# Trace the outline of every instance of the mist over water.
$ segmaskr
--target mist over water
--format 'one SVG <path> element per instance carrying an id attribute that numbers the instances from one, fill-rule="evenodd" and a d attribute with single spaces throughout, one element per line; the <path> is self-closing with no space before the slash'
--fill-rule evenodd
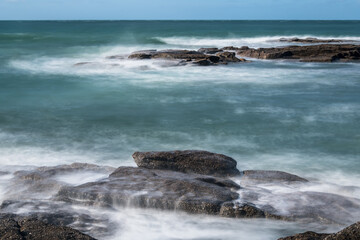
<path id="1" fill-rule="evenodd" d="M 0 203 L 6 198 L 14 171 L 42 166 L 51 166 L 81 162 L 113 166 L 135 166 L 131 156 L 134 151 L 201 149 L 228 155 L 236 159 L 240 170 L 253 169 L 286 171 L 312 180 L 313 184 L 295 188 L 291 187 L 257 186 L 262 197 L 258 203 L 277 202 L 279 211 L 289 211 L 288 201 L 281 202 L 281 194 L 297 192 L 320 192 L 338 195 L 358 201 L 360 194 L 360 71 L 359 63 L 309 63 L 255 60 L 251 63 L 212 67 L 176 66 L 171 61 L 153 60 L 128 60 L 126 56 L 133 51 L 147 49 L 197 49 L 201 47 L 247 46 L 252 47 L 268 47 L 284 45 L 276 40 L 282 37 L 316 37 L 360 40 L 360 21 L 295 22 L 291 21 L 209 21 L 189 22 L 125 21 L 91 22 L 0 22 L 0 172 Z M 187 215 L 178 213 L 131 209 L 119 209 L 115 212 L 106 213 L 119 227 L 119 239 L 192 239 L 235 239 L 245 235 L 250 239 L 272 239 L 305 230 L 331 231 L 341 229 L 337 226 L 312 225 L 254 220 L 249 221 Z M 73 176 L 57 176 L 56 180 L 74 185 L 103 178 L 103 174 L 85 173 Z M 360 211 L 355 210 L 349 220 L 360 219 Z M 120 55 L 125 59 L 107 59 L 113 55 Z M 266 192 L 276 193 L 277 199 L 272 199 Z M 89 62 L 89 64 L 74 66 L 80 62 Z M 263 226 L 262 231 L 258 231 L 259 224 Z M 97 211 L 83 208 L 81 211 Z"/>

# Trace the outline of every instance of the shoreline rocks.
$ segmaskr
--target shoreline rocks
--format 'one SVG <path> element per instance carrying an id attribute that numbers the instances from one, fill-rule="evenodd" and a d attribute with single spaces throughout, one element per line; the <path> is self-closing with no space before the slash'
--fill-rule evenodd
<path id="1" fill-rule="evenodd" d="M 17 240 L 34 240 L 32 239 L 41 240 L 70 240 L 68 239 L 77 240 L 96 240 L 96 239 L 82 233 L 69 227 L 51 225 L 38 220 L 33 218 L 27 218 L 14 216 L 10 217 L 0 217 L 0 240 L 16 239 Z"/>
<path id="2" fill-rule="evenodd" d="M 312 44 L 319 43 L 349 43 L 360 42 L 355 40 L 336 39 L 322 39 L 309 37 L 307 38 L 299 38 L 295 37 L 293 38 L 281 38 L 277 41 L 281 42 L 298 43 L 308 43 L 306 44 L 314 43 Z"/>
<path id="3" fill-rule="evenodd" d="M 206 175 L 211 175 L 221 177 L 226 177 L 240 175 L 240 171 L 236 168 L 237 162 L 230 157 L 220 154 L 213 153 L 205 151 L 187 150 L 185 151 L 179 151 L 157 152 L 136 152 L 132 155 L 138 167 L 152 169 L 159 169 L 177 171 L 187 173 L 194 173 Z"/>
<path id="4" fill-rule="evenodd" d="M 308 232 L 297 234 L 293 236 L 283 237 L 285 238 L 280 238 L 277 240 L 359 240 L 360 238 L 360 222 L 355 223 L 351 225 L 352 226 L 347 227 L 340 231 L 336 233 L 332 234 L 322 233 Z"/>
<path id="5" fill-rule="evenodd" d="M 298 60 L 302 62 L 333 62 L 340 61 L 344 62 L 351 61 L 356 61 L 360 60 L 360 45 L 346 44 L 322 44 L 318 45 L 298 46 L 290 46 L 271 48 L 257 48 L 239 49 L 236 53 L 240 56 L 262 59 L 277 59 Z"/>
<path id="6" fill-rule="evenodd" d="M 223 64 L 244 62 L 248 61 L 244 59 L 239 59 L 236 57 L 234 52 L 223 51 L 223 50 L 216 48 L 202 48 L 197 51 L 185 50 L 172 50 L 174 49 L 157 51 L 158 50 L 147 50 L 134 52 L 127 57 L 130 59 L 137 59 L 141 60 L 146 59 L 155 59 L 176 60 L 180 61 L 178 65 L 190 64 L 194 64 L 202 66 L 216 65 Z M 109 56 L 110 59 L 114 58 L 113 56 Z"/>

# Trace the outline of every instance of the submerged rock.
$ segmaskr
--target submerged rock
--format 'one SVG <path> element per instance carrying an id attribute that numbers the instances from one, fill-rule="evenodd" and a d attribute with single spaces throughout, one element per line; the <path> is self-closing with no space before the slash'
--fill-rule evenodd
<path id="1" fill-rule="evenodd" d="M 136 152 L 132 155 L 138 167 L 152 169 L 160 169 L 176 171 L 187 173 L 194 173 L 208 175 L 219 176 L 223 177 L 240 175 L 240 171 L 236 168 L 237 162 L 230 157 L 220 154 L 213 153 L 205 151 L 188 150 L 184 151 L 178 151 L 156 152 Z"/>
<path id="2" fill-rule="evenodd" d="M 32 239 L 41 240 L 67 240 L 71 239 L 76 240 L 95 240 L 95 239 L 78 231 L 68 227 L 60 226 L 56 226 L 44 223 L 36 219 L 28 218 L 18 218 L 0 218 L 0 240 L 16 239 L 17 240 L 34 240 Z"/>
<path id="3" fill-rule="evenodd" d="M 201 48 L 197 51 L 199 52 L 207 54 L 214 54 L 218 52 L 220 52 L 223 50 L 216 48 Z"/>
<path id="4" fill-rule="evenodd" d="M 178 172 L 163 170 L 157 170 L 141 168 L 125 167 L 120 167 L 111 174 L 108 179 L 96 182 L 87 183 L 79 186 L 62 188 L 58 194 L 58 199 L 64 201 L 84 204 L 105 206 L 109 207 L 122 206 L 131 206 L 145 208 L 151 208 L 169 210 L 181 210 L 190 213 L 202 213 L 218 215 L 223 204 L 230 201 L 235 200 L 240 196 L 231 189 L 238 189 L 241 187 L 230 180 L 195 174 L 187 174 Z"/>
<path id="5" fill-rule="evenodd" d="M 242 172 L 242 180 L 243 182 L 248 181 L 253 181 L 266 183 L 264 182 L 284 182 L 288 183 L 295 182 L 308 182 L 308 180 L 307 180 L 296 175 L 295 175 L 280 171 L 275 171 L 255 170 L 247 170 Z"/>
<path id="6" fill-rule="evenodd" d="M 302 233 L 287 237 L 278 239 L 279 240 L 359 240 L 360 238 L 360 222 L 358 222 L 336 233 L 332 234 L 321 233 L 309 232 Z"/>
<path id="7" fill-rule="evenodd" d="M 220 64 L 226 64 L 232 62 L 244 62 L 246 61 L 241 61 L 235 57 L 235 53 L 229 52 L 224 52 L 217 48 L 202 48 L 198 51 L 182 50 L 166 50 L 158 51 L 154 50 L 144 51 L 135 52 L 129 55 L 128 59 L 154 59 L 177 60 L 181 60 L 182 63 L 193 63 L 202 66 L 206 66 Z M 216 53 L 218 55 L 212 55 Z"/>
<path id="8" fill-rule="evenodd" d="M 346 61 L 353 61 L 360 60 L 360 45 L 342 44 L 323 44 L 321 45 L 299 46 L 293 46 L 270 48 L 260 48 L 256 49 L 252 48 L 246 49 L 239 49 L 237 53 L 241 56 L 263 59 L 290 59 L 299 60 L 303 62 L 323 62 Z"/>
<path id="9" fill-rule="evenodd" d="M 283 42 L 298 43 L 344 43 L 355 42 L 359 42 L 355 40 L 335 39 L 326 39 L 310 38 L 312 37 L 306 38 L 299 38 L 296 37 L 292 38 L 281 38 L 277 41 Z"/>

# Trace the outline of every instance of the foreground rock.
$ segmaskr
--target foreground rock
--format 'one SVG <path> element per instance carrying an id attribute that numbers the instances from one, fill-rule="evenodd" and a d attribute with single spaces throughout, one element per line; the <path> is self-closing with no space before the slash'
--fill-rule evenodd
<path id="1" fill-rule="evenodd" d="M 298 43 L 305 43 L 309 44 L 314 43 L 350 43 L 359 42 L 355 40 L 335 39 L 326 39 L 310 38 L 312 37 L 306 38 L 299 38 L 296 37 L 292 38 L 280 38 L 279 41 L 281 42 Z"/>
<path id="2" fill-rule="evenodd" d="M 307 180 L 296 175 L 295 175 L 280 171 L 275 171 L 255 170 L 247 170 L 242 172 L 242 182 L 248 182 L 250 181 L 263 183 L 286 182 L 284 183 L 303 182 L 308 182 L 308 180 Z"/>
<path id="3" fill-rule="evenodd" d="M 187 173 L 193 173 L 223 177 L 233 176 L 240 175 L 240 171 L 236 168 L 237 162 L 230 157 L 220 154 L 213 153 L 205 151 L 186 150 L 188 151 L 179 151 L 157 152 L 136 152 L 132 155 L 138 167 L 152 169 L 159 169 L 177 171 Z"/>
<path id="4" fill-rule="evenodd" d="M 130 206 L 144 208 L 151 208 L 169 210 L 181 210 L 190 213 L 202 213 L 214 215 L 219 215 L 221 207 L 224 203 L 236 200 L 239 196 L 234 190 L 241 188 L 231 180 L 196 174 L 187 174 L 178 172 L 163 170 L 155 170 L 142 168 L 124 167 L 120 167 L 111 174 L 108 179 L 96 182 L 88 183 L 79 186 L 62 188 L 58 194 L 58 199 L 64 201 L 92 205 L 97 205 L 109 207 L 124 206 Z"/>
<path id="5" fill-rule="evenodd" d="M 246 62 L 246 59 L 238 59 L 233 52 L 225 52 L 216 48 L 202 48 L 198 51 L 180 50 L 164 50 L 160 51 L 154 50 L 139 51 L 133 53 L 128 56 L 129 59 L 156 59 L 175 60 L 179 60 L 179 65 L 182 65 L 190 63 L 205 66 L 212 65 L 225 64 L 237 62 Z"/>
<path id="6" fill-rule="evenodd" d="M 36 219 L 26 218 L 18 218 L 0 218 L 0 240 L 6 240 L 10 239 L 19 240 L 68 240 L 70 239 L 75 240 L 95 240 L 95 239 L 78 231 L 68 227 L 50 225 L 40 221 Z"/>
<path id="7" fill-rule="evenodd" d="M 265 59 L 290 59 L 299 60 L 303 62 L 327 62 L 344 61 L 342 62 L 351 61 L 355 61 L 360 60 L 360 45 L 344 44 L 320 44 L 322 45 L 299 46 L 293 46 L 270 48 L 262 48 L 256 49 L 252 48 L 244 49 L 239 49 L 237 53 L 241 56 L 254 58 Z"/>
<path id="8" fill-rule="evenodd" d="M 313 232 L 307 232 L 283 238 L 277 239 L 280 240 L 359 240 L 360 238 L 360 222 L 358 222 L 334 234 L 321 234 Z"/>

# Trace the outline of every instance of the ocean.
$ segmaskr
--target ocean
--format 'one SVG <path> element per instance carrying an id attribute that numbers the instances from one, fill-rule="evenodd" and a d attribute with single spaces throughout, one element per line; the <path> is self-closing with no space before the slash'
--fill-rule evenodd
<path id="1" fill-rule="evenodd" d="M 51 166 L 81 162 L 112 166 L 135 166 L 131 156 L 134 151 L 155 151 L 195 149 L 225 154 L 237 160 L 239 169 L 277 170 L 284 171 L 310 179 L 316 184 L 297 190 L 290 188 L 266 188 L 276 194 L 297 191 L 314 191 L 339 195 L 351 199 L 360 200 L 360 63 L 310 63 L 276 60 L 254 60 L 248 63 L 204 67 L 200 66 L 175 66 L 164 60 L 135 60 L 106 58 L 112 55 L 125 56 L 134 51 L 148 49 L 187 49 L 196 50 L 202 47 L 247 46 L 256 48 L 290 45 L 276 40 L 283 37 L 310 37 L 360 40 L 360 21 L 0 21 L 0 169 L 9 172 L 41 166 Z M 285 223 L 280 221 L 227 219 L 151 210 L 121 209 L 107 213 L 118 225 L 119 233 L 102 239 L 246 239 L 273 239 L 306 230 L 332 231 L 341 229 L 345 224 L 360 218 L 360 208 L 349 213 L 348 218 L 338 219 L 339 225 L 310 224 L 295 222 Z M 0 203 L 7 198 L 13 175 L 0 175 Z M 261 202 L 275 202 L 281 211 L 287 212 L 289 201 L 265 196 Z M 74 184 L 84 181 L 84 175 L 67 179 Z M 90 181 L 104 176 L 86 176 Z M 89 64 L 75 65 L 82 62 Z"/>

